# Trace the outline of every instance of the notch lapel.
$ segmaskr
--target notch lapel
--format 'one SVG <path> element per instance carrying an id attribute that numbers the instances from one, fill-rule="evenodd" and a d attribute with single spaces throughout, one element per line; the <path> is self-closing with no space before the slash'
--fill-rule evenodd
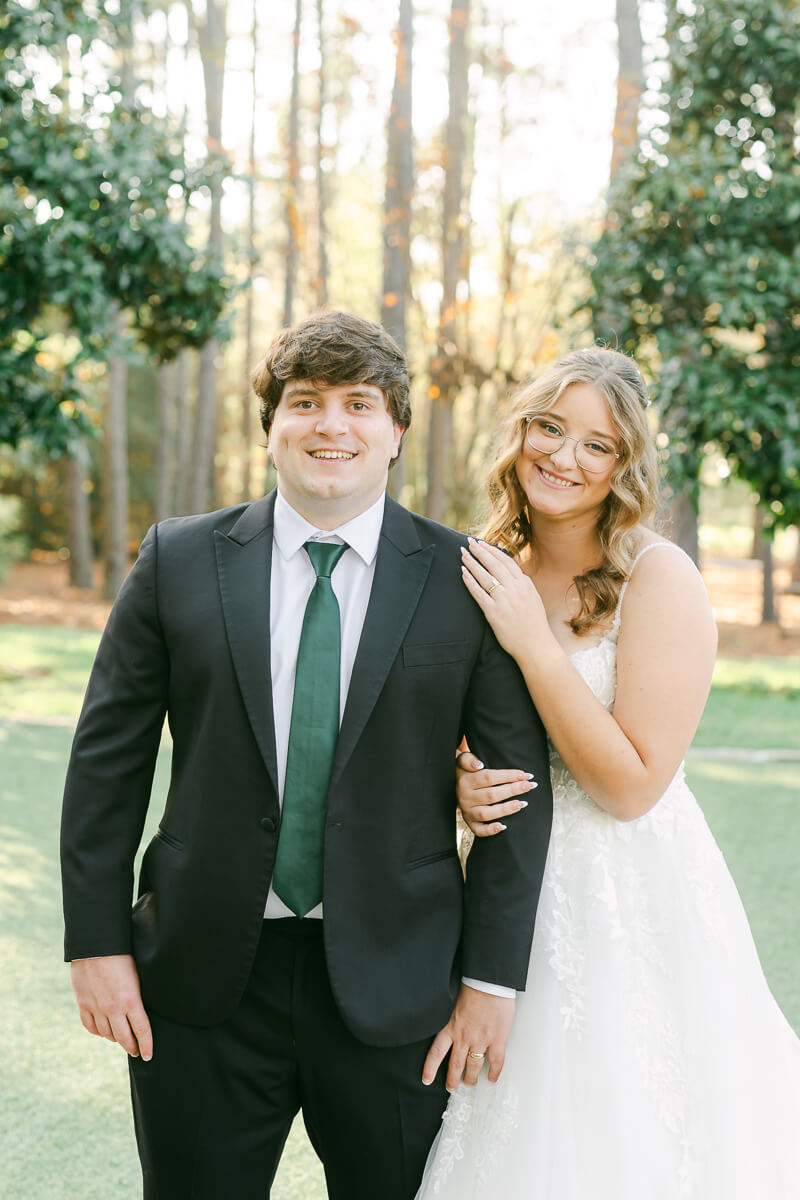
<path id="1" fill-rule="evenodd" d="M 275 492 L 249 505 L 229 533 L 214 530 L 219 585 L 228 642 L 238 683 L 251 726 L 277 795 L 278 780 L 270 665 L 271 661 L 269 611 L 274 501 Z"/>
<path id="2" fill-rule="evenodd" d="M 398 653 L 428 577 L 434 553 L 434 545 L 422 546 L 411 515 L 387 495 L 383 526 L 381 533 L 371 594 L 352 674 L 338 741 L 330 786 L 335 785 L 361 735 Z"/>

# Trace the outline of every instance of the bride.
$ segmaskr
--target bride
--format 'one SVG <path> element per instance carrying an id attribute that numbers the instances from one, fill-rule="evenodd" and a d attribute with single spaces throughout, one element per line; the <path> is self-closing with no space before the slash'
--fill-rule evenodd
<path id="1" fill-rule="evenodd" d="M 550 737 L 554 817 L 526 992 L 520 995 L 501 1077 L 452 1094 L 417 1200 L 787 1200 L 800 1194 L 800 1044 L 769 993 L 735 885 L 685 779 L 682 760 L 700 719 L 711 683 L 717 636 L 702 581 L 690 559 L 646 525 L 656 503 L 656 459 L 646 420 L 646 388 L 634 361 L 614 351 L 593 349 L 572 352 L 518 395 L 489 482 L 491 513 L 484 537 L 464 553 L 463 578 L 503 645 L 517 660 Z M 519 771 L 488 771 L 466 752 L 459 762 L 459 804 L 475 835 L 514 837 L 513 815 L 532 786 Z"/>

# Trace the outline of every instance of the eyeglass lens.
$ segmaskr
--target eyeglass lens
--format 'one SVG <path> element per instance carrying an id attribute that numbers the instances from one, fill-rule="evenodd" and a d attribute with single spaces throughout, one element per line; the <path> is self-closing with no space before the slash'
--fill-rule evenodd
<path id="1" fill-rule="evenodd" d="M 586 439 L 576 439 L 570 437 L 554 423 L 541 418 L 532 418 L 528 423 L 526 431 L 526 439 L 531 448 L 543 453 L 556 453 L 568 440 L 575 444 L 575 460 L 581 468 L 590 472 L 601 472 L 607 469 L 618 456 L 613 448 L 594 438 Z"/>

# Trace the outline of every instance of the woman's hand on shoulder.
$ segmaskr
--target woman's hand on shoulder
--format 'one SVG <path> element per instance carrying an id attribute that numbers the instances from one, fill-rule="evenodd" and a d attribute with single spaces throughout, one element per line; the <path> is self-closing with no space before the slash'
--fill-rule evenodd
<path id="1" fill-rule="evenodd" d="M 517 770 L 487 769 L 469 750 L 459 754 L 456 761 L 458 804 L 465 822 L 476 836 L 485 837 L 497 834 L 507 829 L 501 820 L 527 807 L 528 801 L 519 798 L 538 786 L 530 774 Z"/>
<path id="2" fill-rule="evenodd" d="M 462 549 L 462 575 L 465 585 L 485 615 L 501 645 L 518 661 L 528 651 L 538 638 L 551 633 L 542 600 L 533 582 L 509 555 L 488 543 L 470 538 L 468 549 Z"/>

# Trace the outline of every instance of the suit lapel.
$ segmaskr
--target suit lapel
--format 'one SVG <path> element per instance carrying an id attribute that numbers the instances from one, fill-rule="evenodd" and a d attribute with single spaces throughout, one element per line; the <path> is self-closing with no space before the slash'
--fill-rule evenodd
<path id="1" fill-rule="evenodd" d="M 354 665 L 339 736 L 331 783 L 335 784 L 359 739 L 378 698 L 407 631 L 427 579 L 433 558 L 434 546 L 421 546 L 416 527 L 410 514 L 387 495 L 384 518 L 370 599 Z"/>
<path id="2" fill-rule="evenodd" d="M 270 664 L 269 606 L 275 492 L 248 506 L 228 535 L 218 530 L 214 532 L 220 593 L 228 641 L 238 683 L 252 729 L 277 795 L 278 786 Z"/>

